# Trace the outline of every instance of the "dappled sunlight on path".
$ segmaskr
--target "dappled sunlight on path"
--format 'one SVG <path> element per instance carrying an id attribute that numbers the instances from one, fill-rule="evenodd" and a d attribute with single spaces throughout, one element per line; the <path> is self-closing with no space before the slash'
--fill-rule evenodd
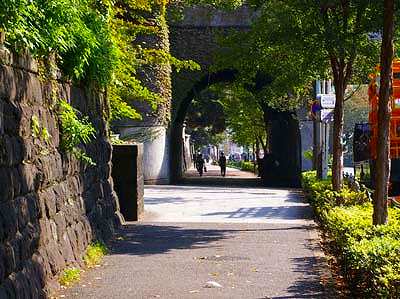
<path id="1" fill-rule="evenodd" d="M 242 222 L 249 223 L 305 223 L 310 220 L 312 215 L 310 207 L 303 200 L 302 195 L 299 191 L 279 189 L 218 187 L 212 186 L 205 187 L 201 186 L 147 186 L 145 190 L 145 204 L 148 220 L 166 222 L 229 222 L 238 223 Z"/>

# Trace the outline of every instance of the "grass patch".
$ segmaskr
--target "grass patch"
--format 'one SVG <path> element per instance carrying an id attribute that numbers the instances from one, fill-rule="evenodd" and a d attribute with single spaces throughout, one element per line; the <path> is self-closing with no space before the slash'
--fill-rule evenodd
<path id="1" fill-rule="evenodd" d="M 108 250 L 105 244 L 101 242 L 97 242 L 88 246 L 84 259 L 85 265 L 89 268 L 95 267 L 95 266 L 100 264 L 103 258 L 108 252 Z"/>
<path id="2" fill-rule="evenodd" d="M 79 281 L 80 279 L 81 274 L 82 270 L 78 268 L 67 268 L 69 269 L 65 269 L 61 274 L 59 278 L 59 283 L 63 286 L 69 286 Z"/>

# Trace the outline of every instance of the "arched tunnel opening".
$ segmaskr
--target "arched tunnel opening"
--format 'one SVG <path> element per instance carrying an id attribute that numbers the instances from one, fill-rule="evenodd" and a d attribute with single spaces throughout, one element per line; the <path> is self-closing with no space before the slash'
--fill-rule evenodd
<path id="1" fill-rule="evenodd" d="M 298 119 L 295 111 L 280 111 L 264 105 L 262 108 L 265 122 L 268 128 L 268 149 L 259 165 L 259 169 L 261 176 L 261 180 L 264 186 L 273 187 L 299 187 L 302 167 L 301 162 L 301 138 Z M 222 83 L 232 83 L 237 77 L 237 71 L 228 69 L 205 75 L 198 81 L 193 86 L 181 102 L 179 106 L 176 110 L 175 117 L 172 121 L 170 132 L 171 139 L 170 150 L 171 155 L 170 163 L 171 182 L 175 184 L 182 182 L 184 175 L 184 151 L 183 130 L 186 117 L 190 106 L 197 94 L 215 84 Z M 261 89 L 271 82 L 265 75 L 257 75 L 255 79 L 255 84 L 249 88 L 256 90 Z"/>

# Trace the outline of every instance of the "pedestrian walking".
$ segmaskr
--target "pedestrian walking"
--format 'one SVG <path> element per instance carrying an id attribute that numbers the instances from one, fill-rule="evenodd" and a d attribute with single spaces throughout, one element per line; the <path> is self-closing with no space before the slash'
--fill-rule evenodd
<path id="1" fill-rule="evenodd" d="M 220 153 L 219 161 L 219 165 L 221 169 L 221 174 L 224 178 L 226 174 L 226 158 L 223 152 Z"/>
<path id="2" fill-rule="evenodd" d="M 205 162 L 201 153 L 200 152 L 197 156 L 196 161 L 196 168 L 198 171 L 200 176 L 204 175 L 203 174 L 203 170 L 205 166 Z"/>

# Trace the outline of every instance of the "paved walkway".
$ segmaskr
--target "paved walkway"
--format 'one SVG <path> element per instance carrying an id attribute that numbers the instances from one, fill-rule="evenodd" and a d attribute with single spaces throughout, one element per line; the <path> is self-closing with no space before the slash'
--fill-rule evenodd
<path id="1" fill-rule="evenodd" d="M 190 186 L 146 186 L 145 195 L 146 218 L 143 222 L 126 225 L 112 243 L 112 254 L 106 257 L 104 266 L 87 272 L 80 284 L 66 291 L 63 295 L 67 298 L 226 298 L 238 299 L 257 298 L 330 298 L 331 290 L 323 285 L 330 278 L 318 243 L 318 239 L 311 216 L 310 208 L 305 204 L 300 191 L 226 186 L 222 187 Z"/>

